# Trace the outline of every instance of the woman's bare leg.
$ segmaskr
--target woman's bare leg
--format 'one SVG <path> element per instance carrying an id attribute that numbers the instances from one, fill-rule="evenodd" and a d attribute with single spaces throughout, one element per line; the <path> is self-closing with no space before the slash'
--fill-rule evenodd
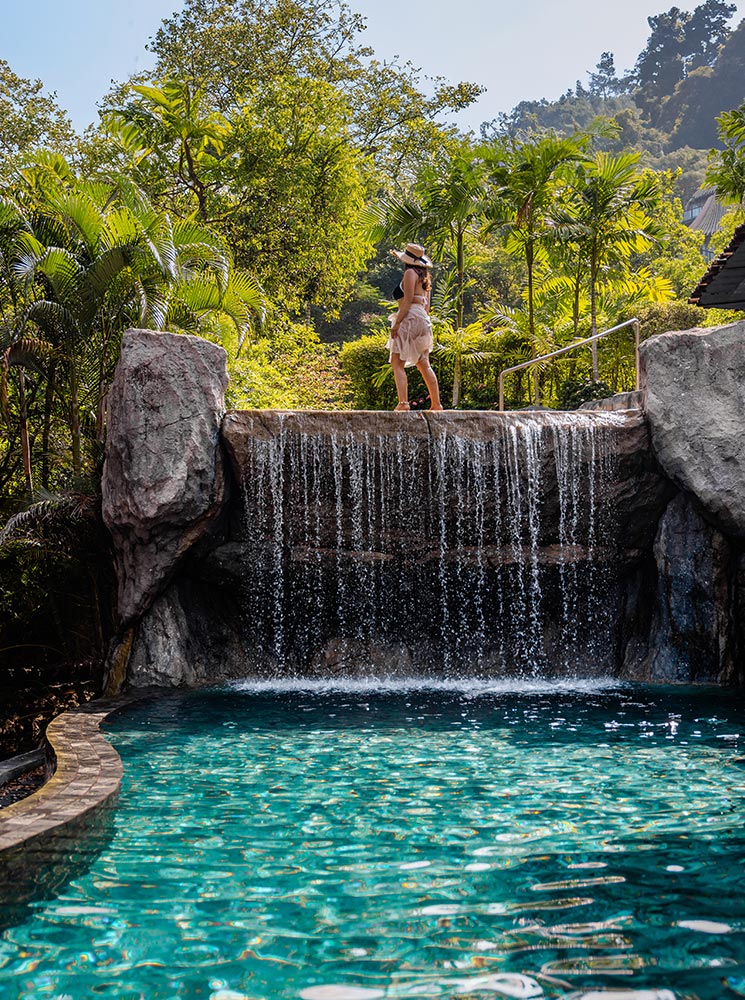
<path id="1" fill-rule="evenodd" d="M 405 371 L 405 367 L 400 355 L 393 353 L 391 356 L 391 363 L 398 396 L 398 404 L 402 409 L 408 406 L 408 379 Z"/>
<path id="2" fill-rule="evenodd" d="M 430 410 L 443 410 L 440 399 L 439 387 L 436 375 L 427 356 L 417 363 L 417 368 L 422 376 L 429 392 L 431 403 Z"/>

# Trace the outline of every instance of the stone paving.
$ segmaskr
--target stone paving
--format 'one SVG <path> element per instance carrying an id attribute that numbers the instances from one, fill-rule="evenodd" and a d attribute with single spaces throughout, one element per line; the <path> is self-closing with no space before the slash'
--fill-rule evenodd
<path id="1" fill-rule="evenodd" d="M 38 791 L 0 811 L 0 852 L 23 845 L 85 816 L 113 798 L 119 789 L 123 771 L 121 759 L 116 751 L 100 732 L 100 724 L 112 713 L 141 698 L 125 696 L 114 699 L 94 701 L 77 709 L 65 712 L 52 721 L 46 731 L 48 745 L 48 768 L 53 775 Z"/>

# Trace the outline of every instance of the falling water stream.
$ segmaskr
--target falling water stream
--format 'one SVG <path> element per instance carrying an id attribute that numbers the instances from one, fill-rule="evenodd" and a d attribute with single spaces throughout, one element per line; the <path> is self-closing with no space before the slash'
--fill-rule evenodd
<path id="1" fill-rule="evenodd" d="M 491 436 L 470 436 L 461 424 L 423 438 L 419 435 L 356 429 L 304 431 L 278 423 L 276 433 L 252 440 L 244 476 L 245 534 L 245 602 L 249 644 L 267 670 L 283 674 L 308 671 L 358 673 L 369 663 L 378 672 L 454 675 L 534 674 L 608 666 L 607 567 L 612 521 L 613 436 L 624 420 L 617 414 L 520 414 L 493 426 Z"/>

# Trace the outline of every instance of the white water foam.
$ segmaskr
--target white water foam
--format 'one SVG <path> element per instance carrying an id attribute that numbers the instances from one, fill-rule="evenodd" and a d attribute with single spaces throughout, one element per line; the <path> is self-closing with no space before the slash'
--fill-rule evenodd
<path id="1" fill-rule="evenodd" d="M 492 695 L 535 694 L 588 694 L 629 687 L 626 683 L 612 677 L 551 679 L 530 678 L 486 679 L 467 678 L 439 679 L 425 677 L 383 678 L 365 677 L 253 679 L 249 678 L 234 681 L 227 685 L 228 690 L 254 694 L 312 693 L 317 694 L 350 693 L 378 694 L 416 692 L 435 692 L 452 693 L 475 698 Z"/>

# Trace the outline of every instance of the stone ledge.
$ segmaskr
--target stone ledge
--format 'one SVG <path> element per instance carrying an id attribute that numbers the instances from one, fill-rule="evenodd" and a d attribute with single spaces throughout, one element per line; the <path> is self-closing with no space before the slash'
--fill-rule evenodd
<path id="1" fill-rule="evenodd" d="M 54 773 L 42 787 L 27 797 L 0 810 L 0 852 L 20 847 L 98 809 L 118 793 L 123 771 L 121 760 L 117 752 L 100 731 L 100 724 L 113 713 L 142 699 L 142 694 L 95 701 L 82 707 L 62 713 L 49 724 L 46 731 L 48 768 L 54 768 Z"/>

